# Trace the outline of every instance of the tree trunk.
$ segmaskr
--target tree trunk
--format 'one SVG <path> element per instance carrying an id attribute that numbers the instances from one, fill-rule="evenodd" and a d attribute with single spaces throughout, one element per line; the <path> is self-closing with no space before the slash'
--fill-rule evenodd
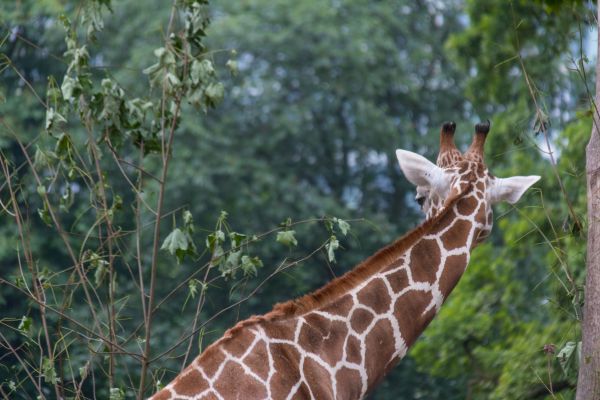
<path id="1" fill-rule="evenodd" d="M 586 149 L 587 201 L 588 225 L 587 260 L 587 271 L 585 291 L 585 300 L 583 313 L 582 340 L 582 355 L 580 364 L 576 400 L 600 400 L 600 111 L 598 107 L 600 103 L 600 39 L 598 45 L 599 50 L 596 68 L 596 90 L 594 114 L 594 123 L 592 128 L 591 137 Z M 600 0 L 598 0 L 598 11 L 600 16 Z"/>

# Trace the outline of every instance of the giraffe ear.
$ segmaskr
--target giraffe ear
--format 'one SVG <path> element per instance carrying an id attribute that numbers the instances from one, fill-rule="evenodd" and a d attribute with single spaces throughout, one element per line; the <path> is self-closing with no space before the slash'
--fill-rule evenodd
<path id="1" fill-rule="evenodd" d="M 540 178 L 540 176 L 516 176 L 508 178 L 495 178 L 491 180 L 489 189 L 490 199 L 492 204 L 502 201 L 506 201 L 511 204 L 515 204 L 530 186 L 537 182 Z"/>
<path id="2" fill-rule="evenodd" d="M 398 149 L 396 153 L 400 167 L 407 180 L 416 186 L 419 186 L 435 190 L 442 193 L 446 192 L 449 187 L 449 181 L 443 170 L 422 156 L 412 152 Z"/>

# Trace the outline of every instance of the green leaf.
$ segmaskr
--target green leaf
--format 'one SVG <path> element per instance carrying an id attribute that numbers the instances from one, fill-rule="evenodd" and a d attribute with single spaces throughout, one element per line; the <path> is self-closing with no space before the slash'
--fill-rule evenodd
<path id="1" fill-rule="evenodd" d="M 44 208 L 42 209 L 38 209 L 37 211 L 39 216 L 42 220 L 47 226 L 52 226 L 52 219 L 46 204 L 44 201 Z"/>
<path id="2" fill-rule="evenodd" d="M 242 253 L 240 250 L 235 252 L 230 252 L 227 257 L 224 263 L 223 262 L 219 268 L 222 275 L 225 279 L 234 278 L 239 267 Z"/>
<path id="3" fill-rule="evenodd" d="M 102 283 L 103 280 L 106 275 L 107 271 L 106 265 L 109 263 L 103 260 L 104 262 L 98 264 L 95 270 L 94 277 L 94 281 L 96 286 L 99 287 Z"/>
<path id="4" fill-rule="evenodd" d="M 335 252 L 339 247 L 339 242 L 336 237 L 336 236 L 332 235 L 326 245 L 327 255 L 328 253 L 328 259 L 331 263 L 336 261 L 335 256 Z"/>
<path id="5" fill-rule="evenodd" d="M 229 235 L 231 243 L 232 248 L 236 248 L 240 246 L 247 237 L 247 235 L 235 232 L 230 232 Z"/>
<path id="6" fill-rule="evenodd" d="M 183 213 L 183 219 L 186 230 L 190 233 L 194 233 L 193 218 L 192 214 L 189 210 L 185 210 Z"/>
<path id="7" fill-rule="evenodd" d="M 32 328 L 32 324 L 33 320 L 29 317 L 24 315 L 21 319 L 20 324 L 19 322 L 18 330 L 22 332 L 25 336 L 30 337 Z"/>
<path id="8" fill-rule="evenodd" d="M 70 160 L 73 150 L 73 144 L 69 135 L 65 133 L 61 133 L 58 137 L 58 140 L 55 147 L 55 152 L 58 158 L 62 160 Z"/>
<path id="9" fill-rule="evenodd" d="M 89 262 L 91 268 L 98 268 L 102 266 L 105 266 L 109 264 L 108 261 L 104 260 L 101 256 L 94 252 L 88 252 L 85 256 L 84 261 Z"/>
<path id="10" fill-rule="evenodd" d="M 196 85 L 209 79 L 214 76 L 215 71 L 212 63 L 209 59 L 200 60 L 193 60 L 190 72 L 190 76 L 194 85 Z"/>
<path id="11" fill-rule="evenodd" d="M 223 99 L 224 93 L 224 87 L 222 83 L 218 82 L 219 83 L 210 83 L 205 91 L 205 95 L 207 99 L 207 105 L 215 107 Z"/>
<path id="12" fill-rule="evenodd" d="M 224 243 L 225 239 L 225 235 L 223 231 L 219 230 L 216 231 L 208 235 L 206 241 L 206 247 L 213 253 L 215 252 L 215 248 L 220 245 Z"/>
<path id="13" fill-rule="evenodd" d="M 257 257 L 251 257 L 247 255 L 243 255 L 241 259 L 241 268 L 245 276 L 257 276 L 257 269 L 262 267 L 263 265 L 262 261 Z"/>
<path id="14" fill-rule="evenodd" d="M 189 247 L 189 243 L 187 237 L 179 228 L 175 228 L 165 239 L 161 247 L 161 250 L 166 250 L 172 255 L 176 255 L 177 250 L 187 251 Z"/>
<path id="15" fill-rule="evenodd" d="M 44 185 L 38 185 L 36 191 L 37 189 L 37 193 L 42 197 L 46 194 L 46 189 Z"/>
<path id="16" fill-rule="evenodd" d="M 67 122 L 65 118 L 60 114 L 52 107 L 49 107 L 46 112 L 45 127 L 46 130 L 49 131 L 53 129 L 58 123 L 65 123 Z"/>
<path id="17" fill-rule="evenodd" d="M 146 68 L 142 71 L 143 74 L 148 75 L 149 75 L 151 79 L 161 70 L 161 65 L 158 63 L 156 63 Z"/>
<path id="18" fill-rule="evenodd" d="M 123 400 L 125 399 L 125 395 L 124 391 L 120 388 L 110 388 L 109 395 L 109 400 Z"/>
<path id="19" fill-rule="evenodd" d="M 235 60 L 230 59 L 230 60 L 227 61 L 225 65 L 229 69 L 230 73 L 232 76 L 236 76 L 238 74 L 239 70 L 238 66 L 238 62 Z"/>
<path id="20" fill-rule="evenodd" d="M 115 194 L 113 198 L 113 203 L 111 207 L 114 210 L 120 210 L 122 209 L 123 201 L 122 197 L 120 195 L 116 194 Z"/>
<path id="21" fill-rule="evenodd" d="M 53 362 L 53 361 L 46 357 L 43 358 L 42 367 L 42 374 L 44 378 L 47 383 L 55 384 L 59 382 L 60 380 L 57 375 Z"/>
<path id="22" fill-rule="evenodd" d="M 101 9 L 102 11 L 103 1 L 91 1 L 89 2 L 83 2 L 82 17 L 81 21 L 83 26 L 87 26 L 87 34 L 90 39 L 95 39 L 95 33 L 103 30 L 104 26 L 104 22 L 102 16 Z M 110 5 L 106 2 L 105 6 L 110 10 Z"/>
<path id="23" fill-rule="evenodd" d="M 175 228 L 165 239 L 161 247 L 161 250 L 168 250 L 171 255 L 175 254 L 176 250 L 180 249 L 183 250 L 187 250 L 189 244 L 186 236 L 179 228 Z"/>
<path id="24" fill-rule="evenodd" d="M 293 230 L 285 230 L 287 231 L 282 231 L 277 233 L 276 241 L 290 247 L 293 246 L 297 246 L 298 243 L 295 237 L 295 231 Z"/>
<path id="25" fill-rule="evenodd" d="M 190 279 L 190 280 L 188 283 L 189 296 L 193 299 L 194 299 L 198 289 L 197 289 L 199 281 L 196 279 Z"/>
<path id="26" fill-rule="evenodd" d="M 85 378 L 87 375 L 89 371 L 89 361 L 83 366 L 78 368 L 78 371 L 81 378 Z"/>
<path id="27" fill-rule="evenodd" d="M 180 79 L 173 73 L 172 72 L 168 72 L 165 77 L 165 83 L 168 85 L 166 86 L 168 90 L 173 90 L 173 89 L 178 87 L 181 83 Z"/>
<path id="28" fill-rule="evenodd" d="M 579 359 L 579 357 L 581 342 L 575 343 L 577 342 L 570 341 L 565 343 L 563 347 L 556 356 L 563 371 L 566 376 L 572 367 L 574 363 L 574 359 Z M 577 366 L 578 364 L 574 365 Z"/>
<path id="29" fill-rule="evenodd" d="M 64 76 L 63 82 L 61 86 L 61 90 L 64 100 L 68 101 L 72 101 L 74 97 L 80 90 L 81 86 L 77 79 L 72 78 L 69 76 Z"/>
<path id="30" fill-rule="evenodd" d="M 334 222 L 338 224 L 337 225 L 343 235 L 346 236 L 348 232 L 350 229 L 350 224 L 344 220 L 343 219 L 335 218 L 334 217 Z"/>
<path id="31" fill-rule="evenodd" d="M 75 70 L 81 77 L 81 73 L 84 72 L 88 65 L 89 55 L 86 45 L 81 46 L 83 47 L 78 48 L 76 42 L 71 38 L 66 39 L 68 50 L 64 54 L 66 58 L 71 59 L 68 67 L 66 73 L 68 74 Z"/>
<path id="32" fill-rule="evenodd" d="M 126 107 L 130 115 L 138 119 L 138 121 L 143 121 L 144 118 L 147 112 L 152 109 L 154 105 L 151 101 L 146 101 L 139 98 L 135 98 L 126 102 Z"/>
<path id="33" fill-rule="evenodd" d="M 51 155 L 47 154 L 36 145 L 36 150 L 34 156 L 34 168 L 39 169 L 43 168 L 50 165 L 50 156 Z M 51 153 L 53 152 L 48 152 Z"/>

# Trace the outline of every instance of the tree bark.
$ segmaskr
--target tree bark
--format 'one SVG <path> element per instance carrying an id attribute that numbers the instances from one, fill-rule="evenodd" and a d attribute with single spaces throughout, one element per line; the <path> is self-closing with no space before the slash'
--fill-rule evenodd
<path id="1" fill-rule="evenodd" d="M 582 350 L 577 388 L 576 400 L 600 400 L 600 111 L 598 107 L 600 103 L 600 39 L 597 46 L 599 50 L 596 68 L 596 91 L 594 109 L 594 122 L 589 143 L 586 148 L 586 157 L 588 230 L 587 255 L 587 270 L 585 290 L 585 300 L 583 314 L 582 337 Z M 598 0 L 598 12 L 600 16 L 600 0 Z"/>

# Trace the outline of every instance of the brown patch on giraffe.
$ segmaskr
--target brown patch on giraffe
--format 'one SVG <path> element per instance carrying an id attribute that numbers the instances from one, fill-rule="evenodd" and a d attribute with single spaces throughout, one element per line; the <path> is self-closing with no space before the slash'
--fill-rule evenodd
<path id="1" fill-rule="evenodd" d="M 439 284 L 439 288 L 440 292 L 444 295 L 444 301 L 449 294 L 456 285 L 458 281 L 464 272 L 467 264 L 467 257 L 465 253 L 461 255 L 457 255 L 449 256 L 446 260 L 445 264 L 444 269 L 440 278 Z"/>
<path id="2" fill-rule="evenodd" d="M 340 321 L 333 321 L 329 333 L 323 341 L 323 347 L 329 350 L 322 355 L 323 360 L 333 366 L 338 362 L 342 360 L 343 354 L 343 350 L 345 338 L 348 334 L 348 329 L 346 324 Z"/>
<path id="3" fill-rule="evenodd" d="M 361 364 L 362 360 L 361 351 L 361 347 L 359 339 L 352 335 L 349 335 L 346 344 L 346 360 L 351 363 Z"/>
<path id="4" fill-rule="evenodd" d="M 268 379 L 269 368 L 267 348 L 265 342 L 261 341 L 256 344 L 254 349 L 243 360 L 246 365 L 254 372 L 264 380 Z"/>
<path id="5" fill-rule="evenodd" d="M 356 399 L 360 398 L 361 392 L 361 377 L 358 371 L 343 367 L 336 374 L 335 378 L 338 383 L 336 389 L 337 387 L 337 399 Z"/>
<path id="6" fill-rule="evenodd" d="M 195 361 L 196 364 L 201 366 L 205 374 L 211 379 L 217 371 L 220 365 L 225 359 L 225 355 L 223 354 L 218 346 L 220 341 L 217 341 L 212 345 L 205 350 Z M 210 359 L 210 363 L 201 363 L 202 359 Z"/>
<path id="7" fill-rule="evenodd" d="M 303 329 L 308 326 L 313 329 L 317 330 L 317 332 L 323 336 L 329 332 L 332 321 L 329 319 L 317 314 L 313 313 L 309 313 L 304 316 L 305 323 L 303 325 Z"/>
<path id="8" fill-rule="evenodd" d="M 304 362 L 304 366 L 303 370 L 306 381 L 315 399 L 333 399 L 333 391 L 331 379 L 331 376 L 326 369 L 310 358 L 306 358 Z"/>
<path id="9" fill-rule="evenodd" d="M 202 400 L 217 400 L 219 399 L 214 393 L 210 392 L 207 395 L 202 398 Z"/>
<path id="10" fill-rule="evenodd" d="M 367 286 L 358 292 L 357 296 L 359 303 L 374 310 L 377 314 L 384 313 L 389 309 L 391 299 L 386 286 L 382 279 L 376 278 L 371 281 Z"/>
<path id="11" fill-rule="evenodd" d="M 448 226 L 452 224 L 456 217 L 457 216 L 451 206 L 450 208 L 445 211 L 447 211 L 443 218 L 441 218 L 439 223 L 435 226 L 435 231 L 441 231 L 448 227 Z"/>
<path id="12" fill-rule="evenodd" d="M 322 311 L 326 312 L 330 314 L 342 316 L 347 316 L 350 311 L 354 305 L 353 297 L 349 295 L 346 295 L 332 302 L 328 305 L 322 308 Z"/>
<path id="13" fill-rule="evenodd" d="M 255 338 L 255 334 L 251 332 L 247 331 L 241 331 L 237 336 L 235 341 L 230 341 L 223 343 L 223 349 L 235 357 L 241 357 L 248 349 L 251 345 Z"/>
<path id="14" fill-rule="evenodd" d="M 475 185 L 475 186 L 479 191 L 484 192 L 485 192 L 485 186 L 484 182 L 480 181 L 478 181 Z"/>
<path id="15" fill-rule="evenodd" d="M 265 332 L 267 336 L 274 339 L 287 340 L 294 340 L 294 334 L 295 326 L 292 325 L 283 321 L 269 321 L 261 325 Z"/>
<path id="16" fill-rule="evenodd" d="M 476 209 L 478 204 L 478 200 L 473 196 L 468 196 L 470 197 L 465 197 L 460 200 L 457 204 L 456 207 L 459 214 L 464 216 L 468 216 L 472 214 L 475 209 Z"/>
<path id="17" fill-rule="evenodd" d="M 407 272 L 405 268 L 401 268 L 403 269 L 398 269 L 392 273 L 385 275 L 393 291 L 396 293 L 400 292 L 403 289 L 408 286 L 409 282 Z"/>
<path id="18" fill-rule="evenodd" d="M 350 317 L 350 323 L 352 328 L 356 333 L 361 334 L 369 325 L 374 318 L 372 313 L 363 309 L 359 308 L 355 309 Z"/>
<path id="19" fill-rule="evenodd" d="M 379 320 L 368 334 L 366 338 L 366 346 L 365 365 L 368 377 L 368 386 L 372 387 L 383 378 L 386 371 L 380 367 L 389 361 L 390 355 L 394 353 L 395 349 L 393 330 L 390 322 L 386 319 Z"/>
<path id="20" fill-rule="evenodd" d="M 490 210 L 487 215 L 487 219 L 486 222 L 489 226 L 493 225 L 493 213 L 490 208 Z"/>
<path id="21" fill-rule="evenodd" d="M 299 334 L 298 343 L 302 348 L 310 352 L 315 353 L 319 353 L 325 331 L 324 329 L 319 329 L 318 325 L 314 326 L 309 323 L 303 323 Z M 327 325 L 324 327 L 328 327 L 330 324 L 330 320 L 325 320 Z"/>
<path id="22" fill-rule="evenodd" d="M 175 385 L 173 386 L 173 390 L 177 392 L 178 395 L 191 396 L 201 393 L 209 388 L 209 384 L 202 376 L 200 372 L 194 369 L 190 369 L 188 373 L 184 375 L 180 375 L 179 378 L 175 381 Z"/>
<path id="23" fill-rule="evenodd" d="M 267 397 L 267 391 L 265 386 L 260 382 L 250 375 L 246 374 L 243 368 L 237 363 L 229 360 L 224 367 L 219 377 L 215 383 L 214 389 L 224 398 L 239 398 L 241 394 L 245 398 L 255 399 Z"/>
<path id="24" fill-rule="evenodd" d="M 434 283 L 436 279 L 436 274 L 441 261 L 441 253 L 438 242 L 432 239 L 425 240 L 422 240 L 415 245 L 411 251 L 410 266 L 411 273 L 414 281 Z"/>
<path id="25" fill-rule="evenodd" d="M 421 317 L 423 312 L 433 299 L 430 291 L 422 291 L 412 290 L 398 298 L 394 306 L 394 315 L 397 319 L 402 337 L 409 348 L 412 345 L 422 331 L 423 330 L 424 322 Z"/>
<path id="26" fill-rule="evenodd" d="M 329 364 L 334 365 L 342 359 L 344 340 L 348 332 L 346 324 L 340 321 L 331 321 L 317 315 L 311 314 L 305 317 L 306 322 L 302 327 L 299 336 L 298 343 L 304 350 L 321 356 Z"/>
<path id="27" fill-rule="evenodd" d="M 462 247 L 465 245 L 465 239 L 467 235 L 471 228 L 471 222 L 463 220 L 456 220 L 452 227 L 447 230 L 441 237 L 441 239 L 446 249 L 449 250 Z"/>
<path id="28" fill-rule="evenodd" d="M 478 206 L 477 210 L 475 214 L 475 219 L 476 221 L 481 223 L 485 223 L 487 215 L 486 205 L 484 202 L 480 202 Z"/>
<path id="29" fill-rule="evenodd" d="M 298 368 L 300 361 L 300 354 L 293 346 L 284 344 L 274 343 L 269 345 L 269 348 L 273 357 L 275 373 L 272 377 L 271 382 L 271 389 L 274 398 L 285 398 L 290 392 L 292 388 L 300 379 L 300 374 Z"/>

